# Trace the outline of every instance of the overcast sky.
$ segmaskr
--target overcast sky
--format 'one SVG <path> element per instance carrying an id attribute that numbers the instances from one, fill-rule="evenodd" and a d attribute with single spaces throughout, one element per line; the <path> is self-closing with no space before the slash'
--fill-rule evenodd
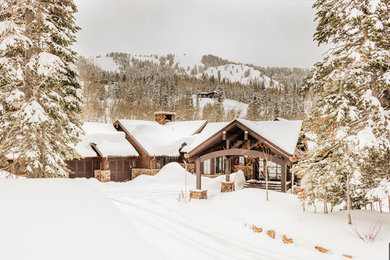
<path id="1" fill-rule="evenodd" d="M 311 67 L 321 56 L 325 50 L 324 46 L 319 48 L 312 38 L 316 25 L 314 21 L 314 12 L 311 8 L 313 1 L 309 0 L 75 0 L 79 10 L 77 17 L 78 25 L 83 28 L 78 34 L 78 41 L 75 48 L 83 56 L 93 56 L 114 51 L 125 52 L 136 54 L 180 54 L 184 53 L 192 55 L 214 54 L 238 62 L 251 63 L 263 66 Z"/>

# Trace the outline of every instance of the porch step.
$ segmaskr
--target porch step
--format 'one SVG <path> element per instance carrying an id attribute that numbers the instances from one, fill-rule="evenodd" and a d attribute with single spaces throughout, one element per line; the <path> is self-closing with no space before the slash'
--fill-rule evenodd
<path id="1" fill-rule="evenodd" d="M 250 180 L 246 182 L 243 188 L 250 188 L 265 189 L 266 187 L 266 183 L 264 182 L 258 181 L 254 181 Z M 281 185 L 280 183 L 270 182 L 268 184 L 268 189 L 271 190 L 280 191 L 281 189 Z"/>

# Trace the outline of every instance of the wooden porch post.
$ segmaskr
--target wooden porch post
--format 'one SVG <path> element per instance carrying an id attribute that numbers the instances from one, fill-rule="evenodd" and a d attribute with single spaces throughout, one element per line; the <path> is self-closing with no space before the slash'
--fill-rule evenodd
<path id="1" fill-rule="evenodd" d="M 230 182 L 230 159 L 227 158 L 229 157 L 224 157 L 225 159 L 225 178 L 226 182 Z"/>
<path id="2" fill-rule="evenodd" d="M 286 192 L 286 169 L 287 171 L 286 163 L 283 163 L 282 165 L 281 180 L 281 192 Z"/>
<path id="3" fill-rule="evenodd" d="M 201 190 L 201 167 L 200 158 L 197 158 L 195 162 L 196 174 L 196 189 Z"/>
<path id="4" fill-rule="evenodd" d="M 293 194 L 294 190 L 294 178 L 295 178 L 294 174 L 291 170 L 291 169 L 290 167 L 291 177 L 291 189 Z"/>
<path id="5" fill-rule="evenodd" d="M 215 158 L 211 158 L 210 161 L 210 174 L 213 175 L 215 174 Z"/>

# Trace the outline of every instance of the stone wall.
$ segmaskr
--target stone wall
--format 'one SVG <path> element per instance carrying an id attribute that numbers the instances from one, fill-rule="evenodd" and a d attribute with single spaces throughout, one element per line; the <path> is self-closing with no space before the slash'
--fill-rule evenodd
<path id="1" fill-rule="evenodd" d="M 187 166 L 187 171 L 191 173 L 192 174 L 196 174 L 195 166 L 196 165 L 192 163 L 188 163 Z M 180 163 L 180 164 L 185 170 L 185 165 L 184 163 Z"/>
<path id="2" fill-rule="evenodd" d="M 190 199 L 207 199 L 207 190 L 190 190 Z"/>
<path id="3" fill-rule="evenodd" d="M 249 180 L 253 178 L 253 166 L 236 165 L 234 165 L 234 171 L 236 172 L 240 170 L 244 173 L 246 180 Z"/>
<path id="4" fill-rule="evenodd" d="M 140 175 L 146 175 L 153 176 L 157 174 L 160 170 L 161 169 L 147 169 L 137 168 L 133 168 L 132 171 L 132 179 L 133 179 L 139 176 Z"/>
<path id="5" fill-rule="evenodd" d="M 109 182 L 110 180 L 110 170 L 95 170 L 94 173 L 94 177 L 100 181 L 101 182 Z"/>
<path id="6" fill-rule="evenodd" d="M 221 192 L 231 192 L 235 191 L 235 183 L 233 182 L 221 182 Z"/>

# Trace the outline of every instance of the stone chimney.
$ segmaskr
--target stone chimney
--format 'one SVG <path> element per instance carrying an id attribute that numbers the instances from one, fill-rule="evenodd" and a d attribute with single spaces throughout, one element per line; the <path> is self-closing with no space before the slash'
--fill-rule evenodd
<path id="1" fill-rule="evenodd" d="M 164 125 L 169 122 L 171 121 L 175 121 L 176 115 L 176 113 L 172 112 L 159 111 L 154 113 L 155 119 L 155 121 L 162 125 Z"/>

